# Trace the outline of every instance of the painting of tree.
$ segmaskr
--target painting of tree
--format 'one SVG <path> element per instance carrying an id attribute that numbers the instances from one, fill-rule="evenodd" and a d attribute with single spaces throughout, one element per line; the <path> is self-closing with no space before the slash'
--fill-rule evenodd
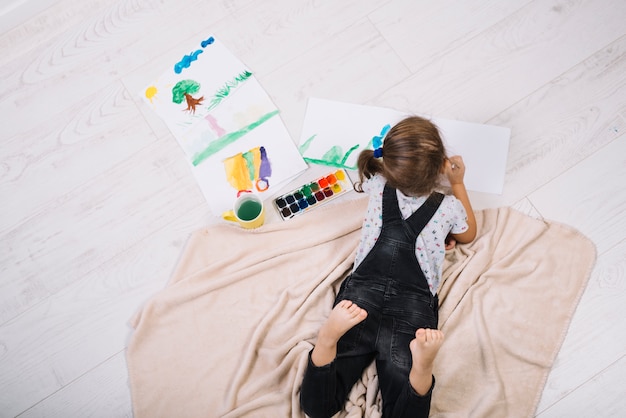
<path id="1" fill-rule="evenodd" d="M 197 99 L 192 96 L 194 94 L 198 92 L 200 88 L 200 83 L 189 79 L 179 81 L 172 89 L 173 102 L 177 104 L 181 104 L 185 99 L 187 106 L 186 111 L 190 111 L 191 113 L 195 113 L 196 106 L 201 104 L 204 99 L 203 96 Z"/>

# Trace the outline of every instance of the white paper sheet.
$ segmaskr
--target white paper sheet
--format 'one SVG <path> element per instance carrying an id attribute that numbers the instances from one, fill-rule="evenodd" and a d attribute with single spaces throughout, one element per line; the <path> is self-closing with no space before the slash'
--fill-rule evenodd
<path id="1" fill-rule="evenodd" d="M 280 117 L 278 109 L 247 67 L 214 37 L 209 37 L 191 47 L 160 77 L 144 89 L 142 95 L 146 103 L 163 119 L 185 153 L 194 175 L 213 213 L 219 215 L 230 208 L 244 184 L 247 190 L 264 195 L 280 186 L 307 168 Z M 241 180 L 244 172 L 250 176 L 247 182 Z M 264 159 L 258 158 L 260 149 Z"/>
<path id="2" fill-rule="evenodd" d="M 384 132 L 386 127 L 392 126 L 409 115 L 406 113 L 387 108 L 352 104 L 316 98 L 309 98 L 299 145 L 300 151 L 306 162 L 356 170 L 356 161 L 361 150 L 372 148 L 372 139 Z M 503 188 L 511 129 L 503 127 L 436 118 L 431 118 L 440 131 L 449 156 L 461 155 L 466 165 L 465 184 L 468 190 L 497 194 L 501 194 Z"/>

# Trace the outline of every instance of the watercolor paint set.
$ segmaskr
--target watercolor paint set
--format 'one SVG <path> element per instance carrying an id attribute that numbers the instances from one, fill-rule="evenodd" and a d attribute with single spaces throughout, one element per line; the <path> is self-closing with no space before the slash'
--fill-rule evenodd
<path id="1" fill-rule="evenodd" d="M 353 189 L 352 183 L 346 171 L 341 168 L 328 174 L 274 199 L 273 203 L 283 220 L 289 219 L 295 216 L 299 215 L 330 201 Z"/>

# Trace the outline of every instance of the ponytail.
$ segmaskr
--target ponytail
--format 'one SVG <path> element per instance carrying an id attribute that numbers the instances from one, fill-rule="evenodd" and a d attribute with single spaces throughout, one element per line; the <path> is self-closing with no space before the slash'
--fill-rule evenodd
<path id="1" fill-rule="evenodd" d="M 356 192 L 363 193 L 362 184 L 365 180 L 370 178 L 374 175 L 378 173 L 383 173 L 383 169 L 382 160 L 374 157 L 374 150 L 366 149 L 361 152 L 358 157 L 357 164 L 359 175 L 359 182 L 355 183 L 354 188 Z"/>

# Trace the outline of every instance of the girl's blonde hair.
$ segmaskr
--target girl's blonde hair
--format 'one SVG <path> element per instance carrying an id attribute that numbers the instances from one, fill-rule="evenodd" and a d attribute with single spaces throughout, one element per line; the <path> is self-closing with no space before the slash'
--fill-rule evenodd
<path id="1" fill-rule="evenodd" d="M 354 189 L 362 193 L 361 183 L 365 180 L 378 173 L 382 175 L 390 186 L 399 190 L 406 195 L 413 196 L 419 196 L 429 194 L 439 186 L 439 180 L 446 158 L 445 148 L 438 129 L 433 123 L 426 119 L 416 116 L 406 118 L 395 125 L 387 134 L 383 143 L 382 158 L 375 158 L 373 150 L 365 150 L 360 153 L 357 163 L 360 181 Z"/>

